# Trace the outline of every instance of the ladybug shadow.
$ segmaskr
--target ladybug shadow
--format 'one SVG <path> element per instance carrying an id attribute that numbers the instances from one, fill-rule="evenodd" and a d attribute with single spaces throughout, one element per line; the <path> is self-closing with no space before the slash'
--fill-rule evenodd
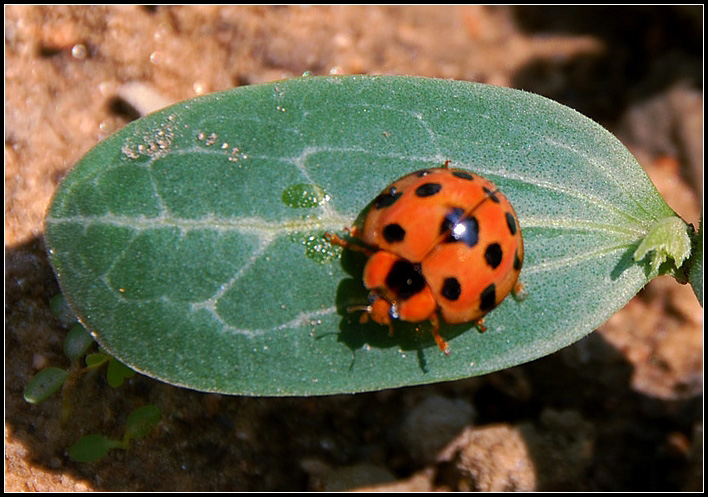
<path id="1" fill-rule="evenodd" d="M 423 355 L 425 349 L 442 354 L 430 332 L 432 324 L 428 322 L 413 323 L 397 320 L 393 321 L 393 334 L 389 333 L 388 327 L 370 320 L 362 322 L 362 316 L 366 317 L 365 311 L 355 309 L 368 304 L 368 291 L 363 284 L 363 271 L 367 261 L 367 256 L 359 252 L 345 249 L 340 260 L 342 268 L 353 277 L 341 280 L 337 289 L 336 298 L 337 313 L 342 317 L 339 327 L 338 341 L 346 345 L 353 352 L 366 346 L 383 349 L 397 347 L 402 351 L 417 351 L 423 371 L 425 362 Z M 441 322 L 441 334 L 447 341 L 469 329 L 469 323 L 460 325 L 451 325 Z"/>

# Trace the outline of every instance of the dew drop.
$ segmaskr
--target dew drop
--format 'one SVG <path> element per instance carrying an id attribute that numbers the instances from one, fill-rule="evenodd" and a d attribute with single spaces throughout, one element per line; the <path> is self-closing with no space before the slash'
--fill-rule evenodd
<path id="1" fill-rule="evenodd" d="M 213 145 L 217 140 L 217 136 L 214 132 L 207 135 L 207 132 L 199 131 L 196 136 L 197 141 L 202 142 L 206 147 Z"/>
<path id="2" fill-rule="evenodd" d="M 340 255 L 341 251 L 339 247 L 333 245 L 325 240 L 322 233 L 319 235 L 310 235 L 303 238 L 302 242 L 305 247 L 305 254 L 308 259 L 321 264 L 325 264 Z"/>
<path id="3" fill-rule="evenodd" d="M 296 208 L 314 208 L 325 204 L 331 199 L 330 195 L 326 193 L 324 189 L 316 185 L 308 184 L 297 184 L 286 187 L 283 191 L 281 197 L 282 202 L 289 207 Z"/>

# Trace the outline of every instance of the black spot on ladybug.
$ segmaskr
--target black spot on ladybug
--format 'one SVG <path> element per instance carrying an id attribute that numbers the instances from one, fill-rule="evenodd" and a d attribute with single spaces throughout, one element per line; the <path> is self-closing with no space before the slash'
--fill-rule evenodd
<path id="1" fill-rule="evenodd" d="M 475 217 L 463 218 L 464 212 L 463 208 L 452 208 L 446 215 L 441 224 L 440 233 L 443 234 L 447 233 L 447 237 L 442 241 L 446 243 L 463 242 L 470 247 L 474 247 L 479 242 L 479 223 Z"/>
<path id="2" fill-rule="evenodd" d="M 416 196 L 421 197 L 429 197 L 434 195 L 441 191 L 442 185 L 438 183 L 425 183 L 417 188 L 415 191 Z"/>
<path id="3" fill-rule="evenodd" d="M 520 258 L 519 259 L 518 249 L 516 253 L 515 252 L 514 263 L 514 268 L 517 272 L 518 271 L 520 270 L 522 266 L 522 262 Z"/>
<path id="4" fill-rule="evenodd" d="M 403 192 L 398 191 L 395 187 L 391 187 L 388 191 L 381 194 L 376 198 L 373 205 L 377 209 L 388 207 L 392 205 L 399 199 Z"/>
<path id="5" fill-rule="evenodd" d="M 485 288 L 481 294 L 480 303 L 480 308 L 483 312 L 487 312 L 493 309 L 496 305 L 496 291 L 495 286 L 492 282 L 487 288 Z"/>
<path id="6" fill-rule="evenodd" d="M 382 233 L 385 240 L 390 243 L 401 242 L 405 237 L 406 232 L 400 225 L 395 223 L 392 223 L 385 226 Z"/>
<path id="7" fill-rule="evenodd" d="M 411 263 L 402 259 L 398 259 L 392 266 L 385 280 L 386 287 L 400 300 L 407 300 L 422 291 L 426 287 L 426 282 L 420 271 L 420 265 Z"/>
<path id="8" fill-rule="evenodd" d="M 500 199 L 495 195 L 499 192 L 495 191 L 492 191 L 485 187 L 483 187 L 483 189 L 485 193 L 487 198 L 491 199 L 492 201 L 496 203 L 500 203 Z"/>
<path id="9" fill-rule="evenodd" d="M 452 301 L 456 301 L 459 297 L 461 293 L 461 287 L 459 281 L 453 277 L 449 277 L 444 280 L 442 288 L 440 294 L 445 298 Z"/>
<path id="10" fill-rule="evenodd" d="M 470 173 L 463 171 L 454 171 L 452 172 L 453 176 L 457 177 L 461 179 L 470 180 L 474 180 L 474 176 Z"/>
<path id="11" fill-rule="evenodd" d="M 496 269 L 502 261 L 502 255 L 503 255 L 501 247 L 498 243 L 493 243 L 486 247 L 485 254 L 485 259 L 487 263 L 492 269 Z"/>
<path id="12" fill-rule="evenodd" d="M 505 212 L 506 221 L 511 235 L 515 235 L 517 231 L 517 227 L 516 222 L 513 215 L 511 213 L 507 212 L 506 214 Z"/>

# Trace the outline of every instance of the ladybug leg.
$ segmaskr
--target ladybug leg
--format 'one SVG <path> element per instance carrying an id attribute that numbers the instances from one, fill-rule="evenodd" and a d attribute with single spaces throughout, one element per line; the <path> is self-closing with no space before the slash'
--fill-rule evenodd
<path id="1" fill-rule="evenodd" d="M 349 248 L 352 244 L 341 238 L 338 235 L 329 233 L 330 232 L 325 232 L 324 234 L 324 238 L 330 243 L 334 245 L 338 245 L 344 247 Z"/>
<path id="2" fill-rule="evenodd" d="M 389 322 L 388 325 L 389 330 L 388 333 L 390 337 L 393 337 L 394 333 L 394 327 L 392 322 Z"/>
<path id="3" fill-rule="evenodd" d="M 334 245 L 338 245 L 351 250 L 358 251 L 370 256 L 375 252 L 367 247 L 361 245 L 355 244 L 343 239 L 337 235 L 325 232 L 324 237 L 328 242 Z M 354 236 L 356 235 L 356 231 L 357 230 L 353 229 L 349 232 Z"/>
<path id="4" fill-rule="evenodd" d="M 431 315 L 429 319 L 432 325 L 431 332 L 437 344 L 441 351 L 448 355 L 450 354 L 450 349 L 448 343 L 443 339 L 439 333 L 440 321 L 436 311 Z"/>
<path id="5" fill-rule="evenodd" d="M 484 320 L 485 319 L 481 318 L 480 319 L 473 321 L 473 323 L 479 333 L 483 333 L 487 331 L 487 327 L 483 324 Z"/>
<path id="6" fill-rule="evenodd" d="M 512 294 L 515 300 L 520 302 L 524 300 L 527 296 L 527 292 L 524 287 L 523 283 L 517 281 L 515 285 L 512 290 Z"/>

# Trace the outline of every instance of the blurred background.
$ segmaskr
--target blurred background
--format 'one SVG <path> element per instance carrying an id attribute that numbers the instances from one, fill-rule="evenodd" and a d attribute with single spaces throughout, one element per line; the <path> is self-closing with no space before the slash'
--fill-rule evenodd
<path id="1" fill-rule="evenodd" d="M 467 80 L 533 91 L 576 109 L 610 129 L 634 153 L 671 207 L 697 227 L 703 198 L 703 6 L 642 7 L 378 6 L 137 7 L 5 6 L 5 485 L 7 490 L 240 491 L 375 489 L 390 491 L 445 490 L 673 491 L 702 490 L 702 310 L 691 290 L 664 276 L 655 280 L 595 333 L 554 355 L 506 371 L 455 382 L 365 394 L 316 398 L 260 399 L 205 394 L 175 388 L 138 375 L 116 391 L 98 377 L 90 378 L 69 400 L 73 416 L 61 422 L 62 399 L 58 394 L 36 407 L 23 402 L 22 391 L 31 376 L 48 365 L 68 366 L 61 344 L 66 333 L 49 311 L 47 301 L 59 291 L 41 242 L 43 215 L 62 176 L 95 144 L 151 108 L 215 91 L 309 74 L 396 74 Z M 149 402 L 164 412 L 158 429 L 127 452 L 115 450 L 97 464 L 77 464 L 68 459 L 66 449 L 83 434 L 101 432 L 119 438 L 128 412 Z"/>

